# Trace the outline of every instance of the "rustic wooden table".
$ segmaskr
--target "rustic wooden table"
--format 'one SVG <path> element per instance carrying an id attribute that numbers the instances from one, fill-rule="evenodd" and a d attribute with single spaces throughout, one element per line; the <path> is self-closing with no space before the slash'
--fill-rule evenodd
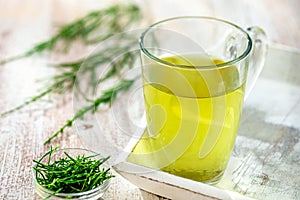
<path id="1" fill-rule="evenodd" d="M 32 159 L 36 158 L 47 150 L 50 146 L 43 146 L 43 141 L 49 137 L 65 120 L 71 117 L 73 113 L 72 104 L 72 95 L 68 94 L 62 99 L 55 96 L 51 98 L 51 102 L 45 100 L 29 106 L 22 111 L 0 118 L 0 199 L 39 199 L 34 190 L 32 178 Z M 251 25 L 258 25 L 264 28 L 272 41 L 291 46 L 295 48 L 300 48 L 300 19 L 297 12 L 300 5 L 298 0 L 277 1 L 269 0 L 255 0 L 251 1 L 243 0 L 235 0 L 223 1 L 219 0 L 185 1 L 170 1 L 149 0 L 145 1 L 138 1 L 144 12 L 145 24 L 167 17 L 182 15 L 209 15 L 230 20 L 244 27 Z M 117 1 L 102 1 L 82 0 L 78 1 L 48 0 L 43 1 L 33 0 L 18 0 L 10 1 L 0 0 L 0 59 L 20 53 L 32 46 L 36 42 L 48 38 L 54 31 L 53 27 L 58 24 L 69 22 L 93 9 L 105 6 Z M 22 102 L 28 97 L 34 95 L 39 87 L 36 80 L 52 74 L 53 70 L 46 66 L 47 58 L 37 56 L 0 66 L 0 97 L 0 111 L 5 110 Z M 155 195 L 142 191 L 118 175 L 103 199 L 142 199 L 147 200 L 164 199 Z M 75 131 L 69 130 L 54 141 L 62 147 L 83 147 Z M 79 50 L 75 48 L 66 57 L 75 59 Z"/>

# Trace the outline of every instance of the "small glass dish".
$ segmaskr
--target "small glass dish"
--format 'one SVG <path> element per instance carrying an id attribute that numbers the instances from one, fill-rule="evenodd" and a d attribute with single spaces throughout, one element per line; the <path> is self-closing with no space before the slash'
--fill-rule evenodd
<path id="1" fill-rule="evenodd" d="M 37 194 L 44 199 L 54 200 L 65 199 L 76 199 L 95 200 L 99 200 L 101 196 L 102 197 L 105 192 L 109 187 L 110 183 L 110 179 L 105 180 L 101 185 L 91 190 L 83 192 L 75 193 L 57 193 L 53 191 L 47 189 L 38 183 L 37 179 L 36 178 L 36 172 L 37 171 L 33 170 L 33 175 Z M 66 157 L 64 153 L 65 152 L 70 155 L 70 156 L 75 157 L 79 155 L 82 156 L 82 155 L 87 156 L 96 155 L 97 153 L 85 149 L 75 148 L 65 148 L 67 149 L 62 149 L 56 150 L 51 154 L 51 158 L 49 162 L 57 160 L 63 157 Z M 44 163 L 48 162 L 49 157 L 47 156 L 46 156 L 39 162 Z M 96 156 L 92 158 L 96 160 L 102 158 L 101 154 Z M 104 164 L 100 165 L 105 168 L 108 168 L 108 166 Z M 111 175 L 111 172 L 108 173 Z"/>

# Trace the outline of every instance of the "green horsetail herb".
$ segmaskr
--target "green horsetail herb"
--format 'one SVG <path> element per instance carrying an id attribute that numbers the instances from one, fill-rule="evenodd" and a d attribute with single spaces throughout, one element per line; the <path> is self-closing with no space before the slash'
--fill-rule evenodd
<path id="1" fill-rule="evenodd" d="M 50 94 L 54 93 L 58 93 L 60 94 L 64 92 L 66 90 L 72 88 L 74 83 L 76 79 L 76 73 L 73 71 L 69 71 L 71 72 L 64 72 L 58 75 L 55 75 L 50 78 L 52 79 L 51 82 L 53 82 L 49 85 L 46 85 L 44 89 L 41 92 L 25 101 L 19 105 L 3 112 L 1 114 L 0 112 L 0 117 L 2 117 L 9 114 L 14 112 L 20 110 L 28 105 L 33 103 L 41 99 L 47 95 Z"/>
<path id="2" fill-rule="evenodd" d="M 78 155 L 74 158 L 65 151 L 63 156 L 53 161 L 52 162 L 52 157 L 57 149 L 51 147 L 49 151 L 42 156 L 39 160 L 32 160 L 36 164 L 33 168 L 35 172 L 35 177 L 38 184 L 43 187 L 49 190 L 54 192 L 52 195 L 59 193 L 79 193 L 89 191 L 94 189 L 100 186 L 107 180 L 115 176 L 111 175 L 110 168 L 104 168 L 103 165 L 110 157 L 105 157 L 98 159 L 99 154 L 89 155 L 88 156 L 82 155 Z M 43 159 L 46 159 L 46 162 L 43 162 Z"/>
<path id="3" fill-rule="evenodd" d="M 87 15 L 75 21 L 60 28 L 54 36 L 47 40 L 41 42 L 37 44 L 30 49 L 18 55 L 4 59 L 5 60 L 0 60 L 0 65 L 34 55 L 40 53 L 47 51 L 53 51 L 57 44 L 59 43 L 61 48 L 66 51 L 69 49 L 70 45 L 78 39 L 81 39 L 86 45 L 93 44 L 97 43 L 106 39 L 116 33 L 124 31 L 129 26 L 137 22 L 141 19 L 140 14 L 140 10 L 136 5 L 132 4 L 117 4 L 105 9 L 99 10 L 88 13 Z"/>
<path id="4" fill-rule="evenodd" d="M 138 56 L 136 53 L 130 52 L 130 48 L 137 43 L 136 39 L 129 33 L 124 32 L 129 26 L 137 25 L 141 18 L 140 11 L 137 5 L 131 4 L 117 4 L 101 10 L 94 11 L 75 21 L 60 28 L 54 36 L 47 40 L 39 43 L 27 51 L 19 55 L 0 61 L 0 64 L 3 64 L 44 52 L 48 52 L 55 51 L 55 46 L 59 43 L 58 47 L 63 47 L 66 51 L 75 40 L 80 39 L 85 45 L 96 44 L 104 40 L 117 33 L 123 32 L 119 37 L 115 38 L 113 45 L 108 45 L 89 56 L 81 59 L 65 63 L 54 64 L 50 65 L 58 70 L 58 73 L 47 78 L 43 87 L 39 89 L 39 93 L 29 98 L 21 104 L 0 113 L 0 118 L 20 110 L 29 105 L 40 100 L 46 96 L 55 94 L 62 95 L 71 90 L 73 86 L 81 81 L 87 81 L 91 90 L 101 82 L 119 75 L 122 69 L 129 69 L 133 66 Z M 66 121 L 66 123 L 48 139 L 43 143 L 46 144 L 53 140 L 58 135 L 64 131 L 67 127 L 71 127 L 75 120 L 82 117 L 89 111 L 96 112 L 100 104 L 112 103 L 118 93 L 129 88 L 132 84 L 134 80 L 121 80 L 117 85 L 105 91 L 99 98 L 92 100 L 84 98 L 90 105 L 82 108 L 76 112 L 72 119 Z M 99 81 L 96 76 L 96 70 L 103 66 L 109 66 L 109 68 Z M 89 75 L 86 80 L 81 80 L 78 76 L 79 69 L 81 74 Z M 120 52 L 128 52 L 114 60 L 115 55 L 119 55 Z"/>
<path id="5" fill-rule="evenodd" d="M 58 74 L 47 78 L 47 84 L 43 87 L 39 93 L 31 97 L 19 105 L 7 110 L 0 113 L 0 117 L 2 117 L 22 109 L 27 106 L 41 99 L 47 95 L 56 94 L 63 94 L 68 91 L 72 89 L 76 81 L 78 84 L 80 80 L 77 79 L 77 74 L 80 69 L 80 67 L 84 65 L 85 66 L 81 68 L 82 70 L 81 74 L 85 74 L 89 73 L 90 77 L 89 79 L 90 83 L 89 84 L 91 88 L 96 86 L 97 84 L 110 78 L 118 74 L 121 69 L 127 68 L 131 68 L 138 56 L 136 53 L 131 52 L 127 52 L 133 44 L 136 41 L 132 39 L 128 39 L 122 38 L 123 45 L 116 47 L 115 46 L 106 48 L 105 50 L 101 50 L 85 58 L 80 59 L 76 61 L 69 62 L 56 64 L 51 67 L 64 70 Z M 94 76 L 98 73 L 95 72 L 96 68 L 100 67 L 105 65 L 105 64 L 110 66 L 110 68 L 106 74 L 99 80 Z M 112 60 L 113 56 L 118 52 L 126 52 L 128 53 L 123 54 L 120 58 L 116 60 Z"/>
<path id="6" fill-rule="evenodd" d="M 44 146 L 45 145 L 49 143 L 61 133 L 68 127 L 71 127 L 74 122 L 78 119 L 82 117 L 88 112 L 90 111 L 95 112 L 101 103 L 102 104 L 107 103 L 111 103 L 116 97 L 119 92 L 126 90 L 131 87 L 135 80 L 123 80 L 120 82 L 115 86 L 111 88 L 104 91 L 102 95 L 98 98 L 91 102 L 91 104 L 85 107 L 84 107 L 76 112 L 72 119 L 67 120 L 65 124 L 56 132 L 49 138 L 44 142 Z"/>

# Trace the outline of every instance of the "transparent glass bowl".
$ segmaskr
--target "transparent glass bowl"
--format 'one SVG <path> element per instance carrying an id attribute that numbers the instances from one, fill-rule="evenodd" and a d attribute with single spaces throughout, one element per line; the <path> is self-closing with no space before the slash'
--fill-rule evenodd
<path id="1" fill-rule="evenodd" d="M 44 199 L 58 200 L 61 199 L 80 199 L 93 200 L 97 200 L 101 197 L 102 197 L 105 192 L 109 187 L 110 183 L 110 179 L 105 180 L 103 184 L 98 187 L 93 189 L 89 191 L 77 193 L 56 193 L 47 189 L 39 184 L 36 180 L 36 174 L 34 169 L 33 171 L 33 175 L 37 194 Z M 65 149 L 60 149 L 53 152 L 51 156 L 51 161 L 53 161 L 66 156 L 65 155 L 64 152 L 68 153 L 70 156 L 75 157 L 79 155 L 81 155 L 88 156 L 97 154 L 97 153 L 85 149 L 75 148 L 67 148 Z M 48 156 L 47 156 L 40 161 L 44 163 L 48 162 Z M 94 157 L 94 159 L 98 159 L 103 158 L 101 157 L 103 156 L 99 155 Z M 105 168 L 109 167 L 103 163 L 103 167 Z"/>

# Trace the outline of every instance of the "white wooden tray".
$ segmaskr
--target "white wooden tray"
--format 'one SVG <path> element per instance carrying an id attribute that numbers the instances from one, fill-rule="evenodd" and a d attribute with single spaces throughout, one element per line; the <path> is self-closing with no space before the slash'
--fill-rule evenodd
<path id="1" fill-rule="evenodd" d="M 261 199 L 265 200 L 284 199 L 300 199 L 300 52 L 283 46 L 273 44 L 269 49 L 265 67 L 252 92 L 245 103 L 240 128 L 231 159 L 223 177 L 217 185 L 213 186 L 179 177 L 159 171 L 148 170 L 145 174 L 145 168 L 125 161 L 126 157 L 143 129 L 141 124 L 128 123 L 128 121 L 136 121 L 141 115 L 141 106 L 134 103 L 141 101 L 141 95 L 136 95 L 134 102 L 130 104 L 132 96 L 116 101 L 112 108 L 100 111 L 96 115 L 78 122 L 79 135 L 84 145 L 88 148 L 106 155 L 113 155 L 111 163 L 117 172 L 134 184 L 143 189 L 167 198 L 176 199 Z M 140 88 L 136 87 L 135 91 L 139 92 Z M 86 125 L 93 128 L 85 129 Z"/>

